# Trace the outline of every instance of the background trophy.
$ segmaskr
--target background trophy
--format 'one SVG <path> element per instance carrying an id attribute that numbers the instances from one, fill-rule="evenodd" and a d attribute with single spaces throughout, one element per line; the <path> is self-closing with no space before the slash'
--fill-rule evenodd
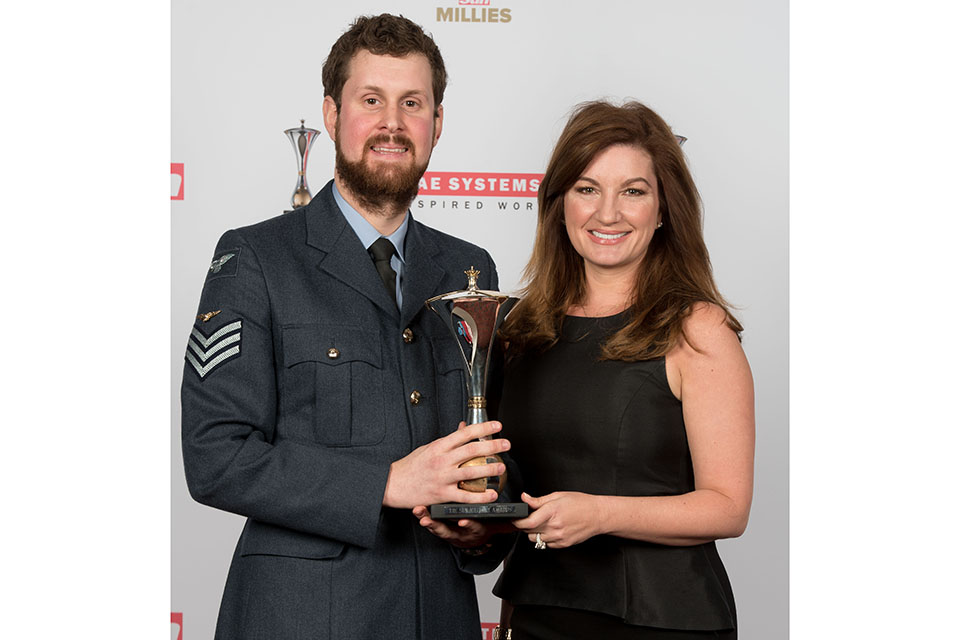
<path id="1" fill-rule="evenodd" d="M 441 318 L 457 342 L 465 369 L 468 400 L 467 425 L 487 421 L 485 390 L 490 362 L 489 358 L 498 328 L 518 299 L 495 291 L 478 290 L 477 284 L 478 271 L 471 267 L 466 273 L 468 280 L 467 290 L 455 291 L 428 299 L 425 305 Z M 463 518 L 504 518 L 513 519 L 526 517 L 529 511 L 528 504 L 495 502 L 482 504 L 444 503 L 430 506 L 430 517 L 434 519 Z M 506 473 L 499 475 L 458 483 L 461 489 L 477 492 L 493 489 L 500 493 L 506 486 Z M 468 466 L 503 462 L 498 455 L 473 458 L 460 466 Z"/>
<path id="2" fill-rule="evenodd" d="M 298 176 L 296 187 L 291 198 L 291 203 L 294 209 L 304 206 L 310 202 L 312 197 L 307 184 L 306 175 L 306 169 L 309 153 L 313 143 L 320 132 L 315 129 L 304 127 L 304 119 L 301 119 L 301 124 L 299 128 L 292 128 L 284 131 L 292 143 L 297 156 Z"/>

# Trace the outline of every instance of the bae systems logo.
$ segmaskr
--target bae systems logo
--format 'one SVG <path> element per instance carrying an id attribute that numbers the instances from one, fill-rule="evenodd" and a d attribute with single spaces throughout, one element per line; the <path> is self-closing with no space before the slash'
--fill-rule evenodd
<path id="1" fill-rule="evenodd" d="M 171 640 L 183 640 L 182 622 L 183 616 L 182 612 L 171 612 L 171 622 L 172 626 L 171 631 Z"/>
<path id="2" fill-rule="evenodd" d="M 496 210 L 535 211 L 535 200 L 544 174 L 532 173 L 489 173 L 467 172 L 426 172 L 420 180 L 416 206 L 420 209 L 482 210 L 486 207 Z M 496 202 L 471 198 L 497 198 Z"/>
<path id="3" fill-rule="evenodd" d="M 505 23 L 512 21 L 511 8 L 490 8 L 491 0 L 458 0 L 458 7 L 436 7 L 436 22 L 456 22 Z"/>
<path id="4" fill-rule="evenodd" d="M 184 200 L 184 163 L 171 163 L 171 200 Z"/>

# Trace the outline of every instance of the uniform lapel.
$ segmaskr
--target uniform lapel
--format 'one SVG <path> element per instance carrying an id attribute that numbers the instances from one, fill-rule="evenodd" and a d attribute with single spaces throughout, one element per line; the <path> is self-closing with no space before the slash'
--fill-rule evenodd
<path id="1" fill-rule="evenodd" d="M 407 327 L 416 315 L 424 309 L 426 299 L 445 292 L 436 291 L 444 276 L 444 271 L 435 258 L 439 250 L 436 244 L 425 234 L 421 225 L 413 219 L 412 213 L 410 213 L 410 220 L 405 242 L 405 262 L 402 283 L 403 307 L 401 315 L 401 327 Z"/>
<path id="2" fill-rule="evenodd" d="M 326 254 L 318 261 L 317 268 L 322 272 L 344 283 L 372 301 L 395 319 L 399 314 L 398 308 L 387 292 L 373 263 L 356 234 L 350 228 L 335 202 L 331 180 L 312 200 L 306 212 L 307 244 Z"/>

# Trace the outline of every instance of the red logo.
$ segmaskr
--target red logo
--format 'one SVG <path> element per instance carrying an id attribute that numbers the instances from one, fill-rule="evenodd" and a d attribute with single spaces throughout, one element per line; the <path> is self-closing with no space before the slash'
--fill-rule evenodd
<path id="1" fill-rule="evenodd" d="M 536 197 L 544 174 L 529 173 L 426 172 L 420 180 L 419 196 L 481 196 L 504 197 Z"/>
<path id="2" fill-rule="evenodd" d="M 176 625 L 176 630 L 172 629 L 172 636 L 174 631 L 176 632 L 175 640 L 183 640 L 183 636 L 182 623 L 183 616 L 182 612 L 171 612 L 171 621 L 172 625 Z"/>
<path id="3" fill-rule="evenodd" d="M 171 200 L 184 200 L 184 163 L 171 163 Z"/>
<path id="4" fill-rule="evenodd" d="M 497 625 L 497 623 L 493 623 L 481 622 L 482 636 L 482 640 L 492 640 L 493 636 L 493 631 Z"/>

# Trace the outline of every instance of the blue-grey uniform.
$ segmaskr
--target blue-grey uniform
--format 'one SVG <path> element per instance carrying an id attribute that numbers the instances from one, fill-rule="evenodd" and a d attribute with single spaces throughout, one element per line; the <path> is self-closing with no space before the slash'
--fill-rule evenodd
<path id="1" fill-rule="evenodd" d="M 196 501 L 248 517 L 230 567 L 215 635 L 222 640 L 277 640 L 338 638 L 475 639 L 481 635 L 473 575 L 494 569 L 502 555 L 495 552 L 474 557 L 460 552 L 422 528 L 410 512 L 381 506 L 389 465 L 419 447 L 453 431 L 466 412 L 466 391 L 458 348 L 439 318 L 424 308 L 426 298 L 465 287 L 464 270 L 476 266 L 481 289 L 496 289 L 498 275 L 487 251 L 420 224 L 408 212 L 400 273 L 401 308 L 391 299 L 362 242 L 341 211 L 331 182 L 305 207 L 258 224 L 224 233 L 215 250 L 188 345 L 182 390 L 183 453 L 189 490 Z"/>

